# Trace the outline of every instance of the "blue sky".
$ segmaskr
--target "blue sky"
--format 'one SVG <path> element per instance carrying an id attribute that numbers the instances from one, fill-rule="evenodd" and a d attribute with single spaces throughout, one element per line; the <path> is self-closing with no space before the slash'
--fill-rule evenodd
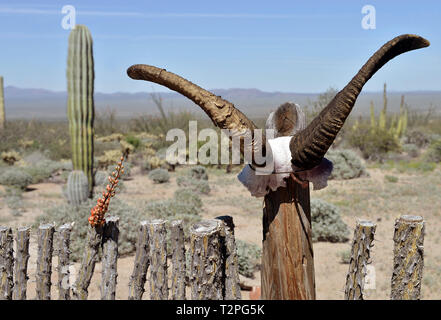
<path id="1" fill-rule="evenodd" d="M 331 86 L 341 88 L 352 78 L 369 56 L 385 42 L 402 33 L 416 33 L 430 40 L 432 46 L 397 57 L 374 76 L 364 88 L 368 91 L 379 91 L 387 81 L 389 90 L 441 90 L 441 1 L 275 1 L 190 1 L 11 1 L 0 1 L 0 73 L 5 79 L 5 84 L 26 88 L 42 88 L 54 90 L 66 90 L 65 73 L 69 30 L 61 28 L 61 8 L 68 4 L 75 6 L 77 14 L 75 23 L 88 25 L 94 40 L 95 74 L 95 90 L 99 92 L 165 90 L 161 87 L 127 78 L 126 68 L 135 63 L 144 63 L 166 68 L 206 88 L 256 88 L 267 91 L 322 92 Z M 361 27 L 362 7 L 368 3 L 376 8 L 376 30 L 365 30 Z"/>

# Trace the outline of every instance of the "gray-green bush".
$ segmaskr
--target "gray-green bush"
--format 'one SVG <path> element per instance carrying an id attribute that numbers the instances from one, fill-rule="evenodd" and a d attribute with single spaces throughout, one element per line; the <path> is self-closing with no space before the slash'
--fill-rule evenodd
<path id="1" fill-rule="evenodd" d="M 208 180 L 208 175 L 204 166 L 197 165 L 197 166 L 192 167 L 189 171 L 189 176 L 196 179 L 203 180 Z"/>
<path id="2" fill-rule="evenodd" d="M 148 177 L 153 181 L 156 183 L 164 183 L 169 181 L 170 180 L 170 176 L 167 170 L 159 168 L 157 169 L 155 169 L 149 172 Z"/>
<path id="3" fill-rule="evenodd" d="M 11 187 L 19 188 L 23 190 L 27 188 L 28 185 L 32 183 L 33 180 L 31 175 L 27 173 L 27 172 L 20 168 L 10 167 L 5 167 L 7 168 L 2 167 L 0 174 L 0 184 Z"/>
<path id="4" fill-rule="evenodd" d="M 367 174 L 366 168 L 361 160 L 356 153 L 351 150 L 345 149 L 339 149 L 335 150 L 329 150 L 325 156 L 333 163 L 333 170 L 330 176 L 330 179 L 354 179 Z"/>
<path id="5" fill-rule="evenodd" d="M 313 241 L 339 242 L 346 242 L 349 238 L 349 231 L 347 226 L 341 218 L 340 213 L 337 207 L 320 199 L 311 199 L 310 203 L 311 209 L 312 231 L 312 237 Z"/>
<path id="6" fill-rule="evenodd" d="M 177 178 L 177 182 L 178 186 L 185 188 L 187 188 L 197 193 L 202 194 L 208 194 L 211 190 L 207 180 L 203 180 L 197 179 L 187 175 L 188 176 L 182 176 Z"/>
<path id="7" fill-rule="evenodd" d="M 257 266 L 260 264 L 261 253 L 261 249 L 257 245 L 240 240 L 236 240 L 236 244 L 238 263 L 239 273 L 246 277 L 252 278 Z"/>
<path id="8" fill-rule="evenodd" d="M 37 227 L 41 223 L 55 222 L 58 226 L 64 223 L 73 222 L 75 223 L 72 229 L 71 240 L 71 248 L 72 252 L 71 256 L 74 261 L 80 261 L 87 239 L 87 231 L 90 226 L 87 219 L 90 215 L 91 210 L 96 204 L 97 198 L 85 200 L 85 202 L 76 207 L 66 204 L 51 207 L 46 209 L 44 214 L 36 219 L 34 226 Z M 120 232 L 118 240 L 118 249 L 119 255 L 122 255 L 134 252 L 139 224 L 143 220 L 147 217 L 139 209 L 115 197 L 110 201 L 109 210 L 106 216 L 118 216 L 120 220 L 119 224 Z"/>
<path id="9" fill-rule="evenodd" d="M 438 141 L 433 141 L 430 145 L 424 156 L 425 161 L 428 162 L 433 162 L 437 163 L 441 162 L 441 140 L 436 140 Z"/>

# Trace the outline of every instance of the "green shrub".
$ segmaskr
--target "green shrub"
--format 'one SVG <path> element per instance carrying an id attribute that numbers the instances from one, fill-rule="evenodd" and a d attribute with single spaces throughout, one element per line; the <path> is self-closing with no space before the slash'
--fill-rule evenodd
<path id="1" fill-rule="evenodd" d="M 399 141 L 393 133 L 387 130 L 378 129 L 376 130 L 371 130 L 370 126 L 366 124 L 360 124 L 356 130 L 353 130 L 347 134 L 348 138 L 348 142 L 351 147 L 359 149 L 362 153 L 363 159 L 376 160 L 382 160 L 387 153 L 399 151 L 400 149 Z"/>
<path id="2" fill-rule="evenodd" d="M 191 190 L 183 188 L 180 188 L 176 190 L 174 194 L 174 198 L 177 202 L 189 204 L 198 209 L 202 208 L 202 201 L 199 196 L 198 194 Z"/>
<path id="3" fill-rule="evenodd" d="M 337 150 L 329 150 L 326 155 L 327 158 L 332 161 L 333 165 L 333 170 L 330 176 L 330 179 L 350 179 L 357 178 L 363 175 L 367 175 L 366 169 L 360 158 L 358 157 L 356 153 L 351 150 L 343 149 Z"/>
<path id="4" fill-rule="evenodd" d="M 60 162 L 49 160 L 42 160 L 42 161 L 29 166 L 22 169 L 32 176 L 32 183 L 34 184 L 44 182 L 51 178 L 53 174 L 64 169 L 66 165 Z"/>
<path id="5" fill-rule="evenodd" d="M 418 157 L 419 153 L 419 149 L 417 145 L 415 144 L 403 144 L 402 146 L 402 150 L 407 153 L 410 157 L 414 157 L 412 158 Z"/>
<path id="6" fill-rule="evenodd" d="M 427 151 L 424 156 L 424 160 L 427 162 L 433 162 L 437 163 L 441 162 L 441 140 L 436 140 L 438 141 L 433 141 L 430 145 Z"/>
<path id="7" fill-rule="evenodd" d="M 351 251 L 349 248 L 348 250 L 342 251 L 339 254 L 340 258 L 340 262 L 344 264 L 349 264 L 351 259 Z"/>
<path id="8" fill-rule="evenodd" d="M 193 178 L 190 176 L 182 176 L 177 178 L 177 182 L 178 186 L 185 188 L 187 188 L 197 193 L 202 194 L 208 194 L 211 190 L 209 185 L 207 181 L 205 180 L 201 180 Z"/>
<path id="9" fill-rule="evenodd" d="M 344 242 L 348 240 L 349 231 L 347 226 L 341 219 L 340 213 L 337 207 L 320 199 L 311 199 L 311 209 L 312 231 L 312 237 L 313 241 L 342 242 Z"/>
<path id="10" fill-rule="evenodd" d="M 399 180 L 398 177 L 389 175 L 385 175 L 385 177 L 384 177 L 386 181 L 393 183 L 399 182 L 397 181 Z"/>
<path id="11" fill-rule="evenodd" d="M 169 181 L 170 180 L 170 176 L 167 170 L 159 168 L 158 168 L 149 172 L 148 177 L 153 181 L 156 183 L 164 183 Z"/>
<path id="12" fill-rule="evenodd" d="M 32 183 L 32 176 L 23 170 L 23 169 L 11 167 L 10 168 L 6 168 L 1 171 L 0 176 L 0 184 L 3 185 L 19 188 L 23 190 L 27 188 L 28 185 Z"/>
<path id="13" fill-rule="evenodd" d="M 128 143 L 132 145 L 135 149 L 139 148 L 139 147 L 141 144 L 141 140 L 138 138 L 134 136 L 130 135 L 128 135 L 125 140 Z"/>
<path id="14" fill-rule="evenodd" d="M 195 179 L 202 180 L 208 180 L 208 175 L 204 166 L 197 165 L 197 166 L 192 167 L 189 171 L 189 176 Z"/>
<path id="15" fill-rule="evenodd" d="M 428 145 L 430 141 L 429 137 L 424 133 L 422 131 L 416 130 L 412 130 L 406 134 L 406 136 L 404 140 L 405 144 L 413 144 L 420 148 L 424 147 Z"/>
<path id="16" fill-rule="evenodd" d="M 236 240 L 236 244 L 238 263 L 239 273 L 246 277 L 252 278 L 257 267 L 260 263 L 261 253 L 261 249 L 257 245 L 240 240 Z"/>
<path id="17" fill-rule="evenodd" d="M 81 260 L 83 252 L 87 239 L 87 231 L 90 226 L 88 222 L 88 218 L 91 210 L 96 204 L 97 198 L 93 199 L 89 199 L 77 207 L 66 204 L 55 206 L 46 209 L 44 214 L 36 219 L 34 226 L 36 227 L 41 223 L 55 222 L 58 226 L 64 223 L 75 222 L 73 229 L 72 227 L 71 242 L 71 257 L 73 261 L 77 261 Z M 118 251 L 119 255 L 127 254 L 135 251 L 135 247 L 139 225 L 140 221 L 145 220 L 146 216 L 142 214 L 138 209 L 117 198 L 112 198 L 109 206 L 109 210 L 106 216 L 116 216 L 120 217 L 119 226 L 120 231 L 118 241 Z"/>

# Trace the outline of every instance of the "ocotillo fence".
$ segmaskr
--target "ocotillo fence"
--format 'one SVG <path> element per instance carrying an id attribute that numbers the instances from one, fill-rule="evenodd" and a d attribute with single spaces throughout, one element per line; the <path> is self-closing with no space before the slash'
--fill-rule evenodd
<path id="1" fill-rule="evenodd" d="M 189 287 L 191 299 L 229 300 L 241 299 L 233 220 L 227 215 L 215 219 L 202 221 L 190 227 L 190 244 L 186 255 L 185 241 L 182 220 L 170 221 L 169 228 L 166 220 L 141 221 L 139 229 L 134 265 L 130 279 L 128 299 L 142 299 L 149 273 L 150 298 L 158 300 L 177 299 L 186 299 L 186 288 Z M 101 300 L 114 300 L 117 284 L 117 270 L 119 217 L 108 217 L 102 229 L 97 231 L 91 228 L 85 249 L 82 264 L 75 283 L 69 283 L 70 245 L 70 236 L 73 224 L 64 224 L 57 229 L 51 224 L 43 224 L 37 230 L 38 250 L 36 277 L 36 298 L 40 300 L 51 300 L 52 255 L 58 256 L 57 277 L 58 300 L 81 299 L 88 299 L 88 290 L 99 254 L 99 247 L 102 251 Z M 14 237 L 12 228 L 0 226 L 0 299 L 8 299 L 22 300 L 26 298 L 28 275 L 27 271 L 29 255 L 30 228 L 19 228 L 15 234 L 15 258 L 13 249 Z M 168 262 L 172 262 L 169 270 Z"/>
<path id="2" fill-rule="evenodd" d="M 169 299 L 185 299 L 187 286 L 192 300 L 206 299 L 219 300 L 241 299 L 233 220 L 228 216 L 223 216 L 216 219 L 202 221 L 190 227 L 190 245 L 186 251 L 182 221 L 149 220 L 140 222 L 133 269 L 128 286 L 128 299 L 142 300 L 146 284 L 150 292 L 150 299 L 162 300 Z M 88 242 L 84 252 L 83 262 L 75 283 L 69 284 L 70 244 L 70 235 L 73 224 L 64 224 L 56 230 L 54 225 L 42 224 L 37 231 L 38 247 L 36 278 L 36 298 L 43 300 L 51 298 L 52 255 L 58 256 L 57 277 L 58 300 L 87 299 L 89 286 L 99 254 L 99 247 L 102 251 L 101 299 L 115 299 L 117 284 L 117 269 L 119 222 L 118 217 L 108 217 L 106 223 L 100 233 L 90 231 Z M 395 221 L 393 271 L 391 279 L 391 299 L 420 299 L 423 265 L 424 222 L 422 217 L 404 215 Z M 26 300 L 28 274 L 27 270 L 29 255 L 30 228 L 26 227 L 18 228 L 15 234 L 15 258 L 13 249 L 14 235 L 11 228 L 0 226 L 0 299 Z M 377 225 L 369 221 L 357 221 L 355 229 L 345 289 L 345 300 L 360 300 L 365 299 L 368 268 L 371 262 L 371 250 Z"/>

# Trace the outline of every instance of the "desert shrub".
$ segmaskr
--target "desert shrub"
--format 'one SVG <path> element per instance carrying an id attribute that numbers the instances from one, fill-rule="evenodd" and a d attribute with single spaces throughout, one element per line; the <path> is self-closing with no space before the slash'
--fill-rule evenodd
<path id="1" fill-rule="evenodd" d="M 433 141 L 430 145 L 424 156 L 424 160 L 427 162 L 432 162 L 437 163 L 441 162 L 441 140 L 436 140 L 438 141 Z"/>
<path id="2" fill-rule="evenodd" d="M 197 193 L 196 193 L 191 190 L 183 188 L 180 188 L 176 190 L 174 194 L 174 198 L 177 202 L 190 204 L 192 206 L 198 210 L 202 208 L 202 201 Z"/>
<path id="3" fill-rule="evenodd" d="M 375 160 L 382 160 L 387 153 L 399 151 L 400 147 L 399 141 L 391 131 L 379 129 L 373 130 L 366 124 L 360 124 L 357 130 L 353 130 L 347 134 L 348 140 L 348 144 L 352 147 L 360 150 L 364 159 Z"/>
<path id="4" fill-rule="evenodd" d="M 141 140 L 139 138 L 132 135 L 128 135 L 125 139 L 126 142 L 130 144 L 136 149 L 138 149 L 139 148 L 141 144 Z"/>
<path id="5" fill-rule="evenodd" d="M 418 157 L 419 153 L 419 147 L 415 144 L 403 144 L 402 146 L 402 150 L 407 153 L 410 157 L 414 157 L 412 158 Z"/>
<path id="6" fill-rule="evenodd" d="M 18 161 L 22 159 L 20 155 L 17 151 L 11 150 L 12 151 L 2 152 L 0 156 L 1 156 L 2 161 L 9 165 L 13 165 Z"/>
<path id="7" fill-rule="evenodd" d="M 239 273 L 246 277 L 252 278 L 257 266 L 260 264 L 261 253 L 261 249 L 257 245 L 240 240 L 236 240 L 236 244 L 238 263 Z"/>
<path id="8" fill-rule="evenodd" d="M 310 205 L 311 205 L 312 234 L 313 241 L 342 242 L 344 242 L 348 240 L 349 231 L 347 225 L 342 220 L 339 211 L 337 207 L 320 199 L 311 199 Z"/>
<path id="9" fill-rule="evenodd" d="M 29 166 L 23 168 L 24 171 L 31 175 L 33 180 L 32 183 L 39 183 L 47 180 L 56 172 L 60 170 L 65 170 L 66 164 L 50 160 L 43 160 Z"/>
<path id="10" fill-rule="evenodd" d="M 115 165 L 119 160 L 122 154 L 122 150 L 120 149 L 115 149 L 113 150 L 108 150 L 104 152 L 104 154 L 97 159 L 99 168 L 104 168 L 104 169 L 110 166 L 111 165 Z"/>
<path id="11" fill-rule="evenodd" d="M 73 261 L 77 261 L 81 260 L 87 238 L 87 231 L 90 226 L 87 219 L 90 215 L 90 210 L 95 206 L 97 199 L 89 199 L 77 207 L 73 207 L 68 204 L 57 205 L 46 209 L 44 214 L 36 219 L 34 226 L 36 227 L 41 223 L 55 222 L 56 226 L 64 223 L 75 222 L 73 229 L 72 227 L 71 242 L 71 257 Z M 109 206 L 109 210 L 106 216 L 116 216 L 120 217 L 119 226 L 120 231 L 118 241 L 118 251 L 119 255 L 127 254 L 135 251 L 136 239 L 140 221 L 146 219 L 138 209 L 117 198 L 112 198 Z"/>
<path id="12" fill-rule="evenodd" d="M 351 259 L 351 251 L 349 248 L 348 250 L 342 251 L 339 254 L 340 258 L 340 262 L 344 264 L 349 264 Z"/>
<path id="13" fill-rule="evenodd" d="M 190 176 L 182 176 L 177 178 L 177 182 L 178 186 L 182 187 L 187 188 L 197 193 L 202 194 L 208 194 L 211 190 L 209 185 L 207 181 L 206 180 L 202 180 L 196 179 Z"/>
<path id="14" fill-rule="evenodd" d="M 27 188 L 28 185 L 32 183 L 32 176 L 20 168 L 10 167 L 11 168 L 6 168 L 1 171 L 0 174 L 0 184 L 21 189 L 23 190 Z"/>
<path id="15" fill-rule="evenodd" d="M 155 156 L 150 156 L 152 157 L 147 157 L 143 164 L 143 168 L 145 171 L 149 171 L 157 169 L 162 167 L 165 163 L 165 161 Z"/>
<path id="16" fill-rule="evenodd" d="M 164 183 L 169 181 L 170 180 L 170 176 L 167 170 L 158 168 L 153 170 L 148 174 L 148 176 L 149 178 L 156 183 Z"/>
<path id="17" fill-rule="evenodd" d="M 420 148 L 424 147 L 428 145 L 430 141 L 429 136 L 424 133 L 421 131 L 415 129 L 410 131 L 406 134 L 406 135 L 404 140 L 405 144 L 413 144 Z"/>
<path id="18" fill-rule="evenodd" d="M 190 177 L 201 180 L 208 180 L 208 175 L 206 171 L 206 168 L 203 166 L 197 165 L 199 166 L 195 166 L 190 169 L 189 172 Z"/>
<path id="19" fill-rule="evenodd" d="M 385 175 L 384 177 L 387 182 L 395 183 L 398 182 L 399 178 L 398 180 L 398 177 L 390 175 Z"/>
<path id="20" fill-rule="evenodd" d="M 5 190 L 5 203 L 10 210 L 11 210 L 11 214 L 14 216 L 21 216 L 24 211 L 25 211 L 25 207 L 23 201 L 23 190 L 15 187 L 7 187 Z"/>
<path id="21" fill-rule="evenodd" d="M 327 158 L 332 161 L 333 165 L 333 170 L 330 176 L 330 179 L 350 179 L 357 178 L 363 175 L 367 175 L 366 169 L 360 158 L 358 157 L 356 153 L 351 150 L 343 149 L 339 149 L 337 150 L 329 150 L 326 155 Z"/>

